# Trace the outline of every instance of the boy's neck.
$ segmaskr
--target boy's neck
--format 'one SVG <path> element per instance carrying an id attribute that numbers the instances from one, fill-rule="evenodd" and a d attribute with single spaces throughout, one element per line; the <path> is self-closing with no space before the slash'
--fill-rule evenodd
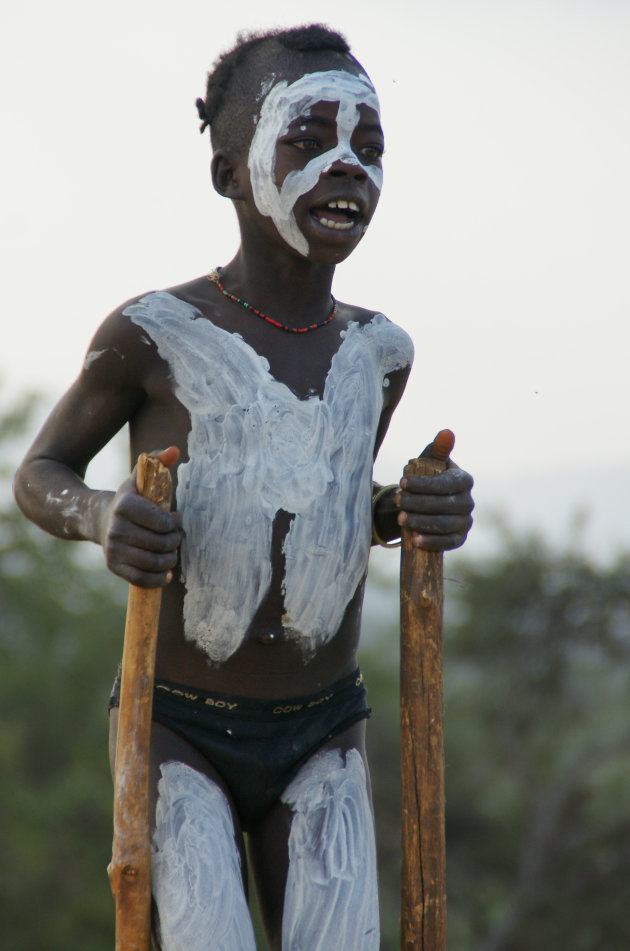
<path id="1" fill-rule="evenodd" d="M 334 274 L 334 266 L 316 264 L 284 253 L 274 254 L 275 249 L 268 249 L 264 256 L 250 252 L 242 245 L 233 260 L 222 269 L 222 280 L 228 291 L 245 300 L 258 309 L 291 326 L 302 326 L 321 320 L 330 311 L 332 281 Z"/>

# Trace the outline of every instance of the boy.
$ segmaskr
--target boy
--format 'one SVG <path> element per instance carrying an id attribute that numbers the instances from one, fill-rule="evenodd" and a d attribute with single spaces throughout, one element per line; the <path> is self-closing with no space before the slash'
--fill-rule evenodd
<path id="1" fill-rule="evenodd" d="M 413 350 L 407 335 L 381 315 L 334 301 L 330 293 L 334 268 L 354 250 L 373 216 L 379 197 L 383 143 L 376 93 L 342 37 L 320 26 L 242 39 L 209 76 L 206 99 L 197 101 L 203 125 L 212 128 L 212 185 L 235 205 L 242 243 L 229 265 L 168 291 L 150 293 L 121 306 L 98 329 L 78 379 L 51 414 L 16 476 L 16 498 L 24 513 L 53 535 L 101 543 L 109 569 L 137 586 L 164 586 L 157 655 L 151 771 L 155 942 L 164 951 L 253 951 L 255 945 L 245 897 L 243 830 L 271 948 L 287 951 L 373 951 L 379 947 L 375 853 L 364 735 L 368 707 L 356 659 L 363 589 L 371 536 L 371 466 L 408 376 Z M 394 539 L 405 521 L 419 545 L 439 551 L 462 545 L 471 523 L 471 478 L 452 464 L 443 475 L 380 492 L 373 523 L 376 541 Z M 160 455 L 173 472 L 176 499 L 172 513 L 164 513 L 136 494 L 133 474 L 116 493 L 91 491 L 82 480 L 90 459 L 128 422 L 132 456 L 169 445 Z M 116 734 L 118 693 L 114 689 L 111 715 L 112 749 Z"/>

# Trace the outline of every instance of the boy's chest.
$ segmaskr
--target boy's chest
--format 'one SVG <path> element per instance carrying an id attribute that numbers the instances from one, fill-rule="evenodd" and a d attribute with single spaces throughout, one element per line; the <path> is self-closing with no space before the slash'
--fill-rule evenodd
<path id="1" fill-rule="evenodd" d="M 198 336 L 204 336 L 207 348 L 205 354 L 207 363 L 215 369 L 214 352 L 217 346 L 224 348 L 228 346 L 229 336 L 240 340 L 265 362 L 269 373 L 277 382 L 285 385 L 301 400 L 316 396 L 322 398 L 335 354 L 342 348 L 350 324 L 357 324 L 357 314 L 345 304 L 336 304 L 336 314 L 333 320 L 316 328 L 296 333 L 287 331 L 248 311 L 231 305 L 226 308 L 210 303 L 203 294 L 195 293 L 178 301 L 183 307 L 190 306 L 206 326 Z"/>
<path id="2" fill-rule="evenodd" d="M 154 395 L 165 401 L 169 390 L 177 395 L 186 394 L 185 405 L 197 405 L 200 411 L 210 412 L 231 406 L 248 406 L 259 396 L 273 396 L 287 403 L 325 399 L 329 388 L 337 389 L 359 373 L 369 384 L 369 376 L 382 385 L 377 349 L 371 343 L 364 327 L 340 322 L 311 332 L 296 334 L 284 332 L 263 323 L 237 322 L 225 328 L 210 320 L 189 304 L 167 293 L 156 292 L 126 310 L 126 315 L 147 332 L 161 359 L 152 376 Z"/>
<path id="3" fill-rule="evenodd" d="M 334 455 L 334 446 L 357 444 L 357 452 L 371 454 L 382 407 L 386 372 L 390 371 L 389 347 L 380 335 L 389 333 L 384 317 L 373 326 L 353 323 L 342 333 L 328 333 L 326 328 L 298 336 L 277 331 L 273 347 L 265 344 L 269 338 L 254 340 L 218 327 L 185 302 L 159 291 L 127 309 L 126 315 L 145 330 L 157 348 L 160 359 L 151 403 L 155 413 L 165 412 L 162 421 L 180 442 L 177 431 L 186 428 L 196 437 L 189 439 L 189 448 L 210 457 L 234 455 L 234 469 L 239 469 L 239 460 L 260 453 L 283 460 L 283 465 L 292 467 L 294 457 L 305 466 L 307 459 Z"/>
<path id="4" fill-rule="evenodd" d="M 306 334 L 289 334 L 276 331 L 278 338 L 269 340 L 259 335 L 252 337 L 243 335 L 243 339 L 268 367 L 268 374 L 275 382 L 284 386 L 300 401 L 316 398 L 323 399 L 327 381 L 333 370 L 333 361 L 343 343 L 343 339 L 338 332 L 319 333 L 313 332 L 310 337 Z"/>

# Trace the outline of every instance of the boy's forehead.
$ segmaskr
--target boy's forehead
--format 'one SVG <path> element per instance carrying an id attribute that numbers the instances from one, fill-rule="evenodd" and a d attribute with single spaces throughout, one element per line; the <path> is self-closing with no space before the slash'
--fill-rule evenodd
<path id="1" fill-rule="evenodd" d="M 304 73 L 292 78 L 280 76 L 273 72 L 262 80 L 258 97 L 258 103 L 262 113 L 271 111 L 282 114 L 283 119 L 291 121 L 303 115 L 308 115 L 312 107 L 317 103 L 352 103 L 352 111 L 361 104 L 379 113 L 379 104 L 375 90 L 367 76 L 359 71 L 332 69 L 324 69 Z"/>
<path id="2" fill-rule="evenodd" d="M 359 63 L 347 54 L 332 50 L 314 51 L 299 51 L 283 48 L 274 43 L 262 50 L 257 66 L 257 93 L 256 98 L 258 107 L 272 88 L 283 82 L 292 87 L 297 84 L 301 87 L 305 79 L 309 84 L 309 94 L 314 90 L 314 83 L 306 77 L 319 76 L 323 85 L 325 74 L 346 75 L 347 80 L 351 81 L 352 77 L 361 77 L 363 81 L 370 83 Z"/>

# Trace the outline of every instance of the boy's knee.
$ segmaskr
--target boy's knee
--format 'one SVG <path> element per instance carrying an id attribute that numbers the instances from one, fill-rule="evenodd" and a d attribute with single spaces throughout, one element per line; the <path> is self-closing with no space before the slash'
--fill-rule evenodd
<path id="1" fill-rule="evenodd" d="M 161 767 L 152 855 L 152 885 L 157 914 L 160 946 L 165 951 L 255 951 L 255 941 L 244 890 L 240 861 L 229 804 L 223 792 L 209 778 L 181 762 L 167 762 Z"/>
<path id="2" fill-rule="evenodd" d="M 361 755 L 355 748 L 344 754 L 339 750 L 327 750 L 314 757 L 303 768 L 281 797 L 294 811 L 289 841 L 289 866 L 283 920 L 283 951 L 301 948 L 317 951 L 331 951 L 338 948 L 352 948 L 356 951 L 376 951 L 379 947 L 379 932 L 375 842 L 366 771 Z"/>

